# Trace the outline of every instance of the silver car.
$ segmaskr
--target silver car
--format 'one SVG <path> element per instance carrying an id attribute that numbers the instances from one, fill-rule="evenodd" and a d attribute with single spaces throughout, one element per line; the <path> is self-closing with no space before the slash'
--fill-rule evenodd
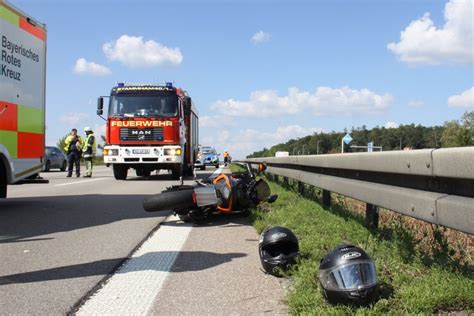
<path id="1" fill-rule="evenodd" d="M 54 168 L 60 169 L 61 171 L 65 171 L 67 167 L 67 158 L 65 154 L 58 148 L 53 146 L 47 146 L 45 149 L 45 158 L 43 167 L 43 171 L 47 172 Z"/>

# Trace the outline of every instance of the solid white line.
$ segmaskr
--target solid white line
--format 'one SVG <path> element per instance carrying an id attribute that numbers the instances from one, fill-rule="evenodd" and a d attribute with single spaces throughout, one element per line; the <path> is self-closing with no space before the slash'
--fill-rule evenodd
<path id="1" fill-rule="evenodd" d="M 56 186 L 64 186 L 78 184 L 90 182 L 95 181 L 107 179 L 108 178 L 94 178 L 94 179 L 79 181 L 65 183 L 53 185 Z"/>
<path id="2" fill-rule="evenodd" d="M 223 164 L 222 166 L 221 166 L 216 170 L 213 172 L 213 174 L 208 178 L 212 179 L 216 177 L 221 173 L 224 168 Z"/>
<path id="3" fill-rule="evenodd" d="M 155 302 L 156 297 L 169 273 L 172 266 L 192 229 L 192 225 L 179 222 L 175 225 L 178 217 L 170 216 L 161 226 L 106 283 L 103 287 L 90 298 L 78 311 L 76 315 L 145 315 L 152 307 Z"/>

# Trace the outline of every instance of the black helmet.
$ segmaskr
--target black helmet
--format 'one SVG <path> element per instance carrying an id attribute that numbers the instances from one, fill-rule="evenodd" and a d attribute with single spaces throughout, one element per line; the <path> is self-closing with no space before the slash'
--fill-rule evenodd
<path id="1" fill-rule="evenodd" d="M 321 260 L 319 271 L 319 279 L 324 294 L 328 301 L 332 303 L 337 303 L 361 305 L 369 303 L 374 297 L 378 285 L 378 281 L 374 262 L 366 252 L 360 248 L 352 245 L 343 244 L 338 246 Z"/>
<path id="2" fill-rule="evenodd" d="M 292 231 L 287 228 L 277 226 L 263 232 L 260 237 L 259 246 L 259 253 L 262 266 L 267 273 L 278 276 L 278 271 L 274 269 L 278 267 L 286 271 L 288 267 L 295 262 L 295 258 L 299 255 L 299 247 L 298 240 Z"/>

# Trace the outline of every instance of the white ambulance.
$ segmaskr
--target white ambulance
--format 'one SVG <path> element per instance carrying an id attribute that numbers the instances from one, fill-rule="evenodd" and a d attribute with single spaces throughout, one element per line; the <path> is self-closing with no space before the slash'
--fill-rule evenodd
<path id="1" fill-rule="evenodd" d="M 6 198 L 7 184 L 11 184 L 41 172 L 45 148 L 45 106 L 46 62 L 46 26 L 13 6 L 4 0 L 0 0 L 0 198 Z"/>

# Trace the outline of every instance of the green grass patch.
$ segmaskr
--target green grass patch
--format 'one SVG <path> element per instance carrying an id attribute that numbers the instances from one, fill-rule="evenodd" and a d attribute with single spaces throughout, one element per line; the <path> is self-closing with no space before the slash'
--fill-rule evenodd
<path id="1" fill-rule="evenodd" d="M 237 174 L 247 172 L 246 168 L 243 166 L 235 163 L 231 163 L 229 166 L 229 168 L 233 174 Z"/>
<path id="2" fill-rule="evenodd" d="M 289 313 L 297 315 L 330 314 L 428 314 L 452 311 L 466 311 L 471 314 L 474 310 L 474 279 L 471 270 L 433 260 L 428 265 L 424 254 L 416 250 L 413 234 L 395 223 L 390 227 L 385 227 L 383 231 L 371 231 L 364 226 L 364 217 L 349 211 L 338 205 L 325 209 L 313 199 L 304 197 L 275 183 L 269 182 L 272 192 L 280 196 L 274 204 L 262 204 L 252 214 L 255 227 L 259 233 L 269 226 L 285 226 L 293 230 L 300 240 L 301 256 L 298 263 L 289 273 L 291 284 L 288 294 Z M 372 305 L 365 307 L 334 306 L 327 303 L 320 292 L 318 277 L 320 260 L 337 245 L 344 242 L 363 247 L 375 261 L 380 282 L 379 297 Z M 239 166 L 230 165 L 231 170 L 237 172 L 243 171 Z M 385 238 L 388 230 L 391 238 Z"/>

